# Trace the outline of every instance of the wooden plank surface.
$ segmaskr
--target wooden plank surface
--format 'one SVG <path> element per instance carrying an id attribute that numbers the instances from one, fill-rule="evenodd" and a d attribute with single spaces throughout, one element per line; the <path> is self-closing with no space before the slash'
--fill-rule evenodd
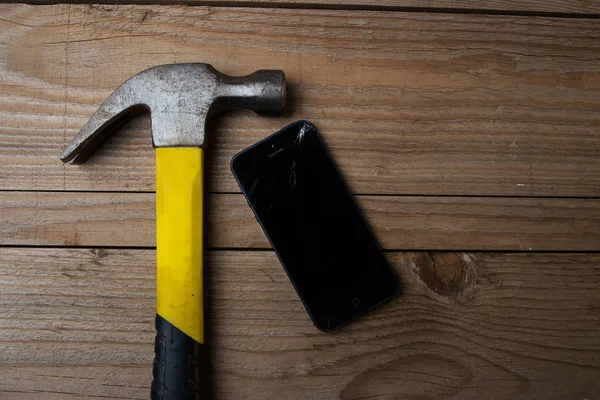
<path id="1" fill-rule="evenodd" d="M 437 399 L 441 398 L 530 399 L 596 398 L 600 390 L 599 308 L 600 260 L 599 255 L 571 254 L 421 253 L 391 253 L 387 254 L 404 286 L 404 294 L 358 322 L 334 334 L 320 333 L 311 323 L 273 252 L 217 251 L 206 254 L 208 324 L 215 393 L 219 399 Z M 0 329 L 0 395 L 1 399 L 147 398 L 151 377 L 154 306 L 154 250 L 40 249 L 0 249 L 0 300 L 2 309 Z"/>
<path id="2" fill-rule="evenodd" d="M 569 16 L 576 17 L 585 16 L 596 17 L 600 12 L 600 0 L 552 0 L 548 1 L 536 0 L 388 0 L 250 0 L 111 0 L 95 0 L 94 3 L 106 4 L 112 6 L 116 4 L 144 4 L 153 5 L 160 4 L 164 5 L 175 4 L 222 6 L 277 7 L 297 7 L 322 9 L 326 8 L 341 9 L 380 9 L 412 11 L 444 12 L 481 13 L 538 14 L 557 16 Z M 33 4 L 54 4 L 59 3 L 63 0 L 11 0 L 7 2 L 21 2 Z M 89 4 L 84 0 L 72 0 L 68 3 L 81 4 Z"/>
<path id="3" fill-rule="evenodd" d="M 63 166 L 57 158 L 65 145 L 112 90 L 134 73 L 152 65 L 175 62 L 208 62 L 226 73 L 240 75 L 262 68 L 284 68 L 289 80 L 290 109 L 282 119 L 235 111 L 211 122 L 207 154 L 206 235 L 210 249 L 205 256 L 207 326 L 215 399 L 391 400 L 396 399 L 597 399 L 600 393 L 600 134 L 600 1 L 347 0 L 274 0 L 269 2 L 192 0 L 212 7 L 64 4 L 49 6 L 0 4 L 0 399 L 147 399 L 153 352 L 155 296 L 154 161 L 148 116 L 129 123 L 84 166 Z M 234 181 L 227 165 L 233 154 L 300 117 L 315 121 L 380 241 L 386 252 L 403 286 L 403 295 L 338 333 L 324 334 L 314 328 Z M 494 12 L 529 16 L 475 15 Z"/>
<path id="4" fill-rule="evenodd" d="M 391 196 L 357 196 L 359 204 L 384 248 L 392 250 L 402 249 L 439 250 L 536 250 L 600 251 L 600 201 L 592 199 L 486 198 Z M 0 245 L 87 246 L 155 246 L 155 195 L 151 193 L 62 193 L 13 192 L 0 194 Z M 214 194 L 207 196 L 205 214 L 205 236 L 208 248 L 270 248 L 269 244 L 242 194 Z"/>
<path id="5" fill-rule="evenodd" d="M 83 190 L 152 191 L 154 186 L 154 163 L 147 118 L 139 120 L 110 140 L 87 166 L 65 168 L 58 159 L 61 150 L 112 89 L 136 72 L 155 64 L 202 60 L 229 74 L 244 74 L 260 68 L 283 68 L 290 81 L 290 113 L 284 118 L 266 118 L 243 112 L 225 116 L 212 126 L 207 164 L 209 192 L 238 191 L 227 164 L 233 154 L 295 119 L 308 118 L 319 126 L 353 191 L 360 194 L 416 194 L 566 196 L 600 196 L 600 113 L 600 20 L 362 11 L 238 8 L 57 5 L 40 7 L 11 4 L 0 8 L 0 189 L 23 190 Z"/>

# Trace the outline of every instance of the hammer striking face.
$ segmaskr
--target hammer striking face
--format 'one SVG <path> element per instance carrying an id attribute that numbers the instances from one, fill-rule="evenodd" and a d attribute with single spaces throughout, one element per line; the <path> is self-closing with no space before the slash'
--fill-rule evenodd
<path id="1" fill-rule="evenodd" d="M 277 70 L 260 70 L 248 76 L 236 77 L 224 75 L 208 64 L 189 63 L 156 66 L 143 71 L 132 77 L 112 93 L 69 144 L 61 156 L 61 161 L 76 164 L 84 162 L 91 153 L 127 118 L 149 110 L 151 115 L 153 143 L 155 147 L 202 147 L 204 143 L 206 121 L 210 114 L 234 108 L 247 108 L 259 113 L 274 114 L 282 114 L 285 105 L 286 83 L 283 71 Z"/>
<path id="2" fill-rule="evenodd" d="M 203 149 L 206 119 L 213 113 L 232 108 L 247 108 L 261 113 L 282 114 L 285 102 L 285 77 L 282 71 L 261 70 L 244 77 L 231 77 L 220 73 L 208 64 L 177 64 L 153 67 L 134 76 L 113 92 L 84 126 L 67 147 L 61 157 L 63 162 L 82 163 L 120 123 L 129 117 L 148 110 L 151 114 L 153 143 L 156 148 L 157 280 L 157 304 L 155 353 L 151 399 L 208 399 L 205 370 L 206 364 L 204 346 L 202 266 L 203 252 Z"/>

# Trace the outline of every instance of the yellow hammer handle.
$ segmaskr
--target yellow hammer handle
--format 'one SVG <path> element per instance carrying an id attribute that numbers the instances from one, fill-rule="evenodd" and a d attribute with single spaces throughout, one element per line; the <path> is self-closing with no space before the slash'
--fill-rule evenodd
<path id="1" fill-rule="evenodd" d="M 196 398 L 204 393 L 205 389 L 201 383 L 202 368 L 207 362 L 203 359 L 204 345 L 202 266 L 203 249 L 203 149 L 195 148 L 156 148 L 156 206 L 157 228 L 157 304 L 155 358 L 153 372 L 152 399 L 173 399 Z"/>

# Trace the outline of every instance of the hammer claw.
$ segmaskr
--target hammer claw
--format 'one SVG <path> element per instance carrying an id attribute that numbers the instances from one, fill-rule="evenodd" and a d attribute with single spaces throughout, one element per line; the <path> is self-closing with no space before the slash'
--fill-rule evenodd
<path id="1" fill-rule="evenodd" d="M 73 164 L 79 164 L 85 161 L 94 150 L 98 147 L 114 132 L 124 123 L 129 119 L 149 109 L 146 105 L 138 101 L 134 93 L 131 94 L 130 85 L 126 85 L 128 81 L 110 95 L 82 128 L 65 149 L 61 157 L 62 162 Z"/>

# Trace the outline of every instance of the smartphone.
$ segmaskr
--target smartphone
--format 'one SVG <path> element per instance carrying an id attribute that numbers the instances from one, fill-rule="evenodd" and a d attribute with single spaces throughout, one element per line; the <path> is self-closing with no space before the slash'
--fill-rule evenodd
<path id="1" fill-rule="evenodd" d="M 235 155 L 231 162 L 231 169 L 241 189 L 316 327 L 323 331 L 334 331 L 367 311 L 388 300 L 397 292 L 398 283 L 393 271 L 314 125 L 307 121 L 298 121 Z"/>

